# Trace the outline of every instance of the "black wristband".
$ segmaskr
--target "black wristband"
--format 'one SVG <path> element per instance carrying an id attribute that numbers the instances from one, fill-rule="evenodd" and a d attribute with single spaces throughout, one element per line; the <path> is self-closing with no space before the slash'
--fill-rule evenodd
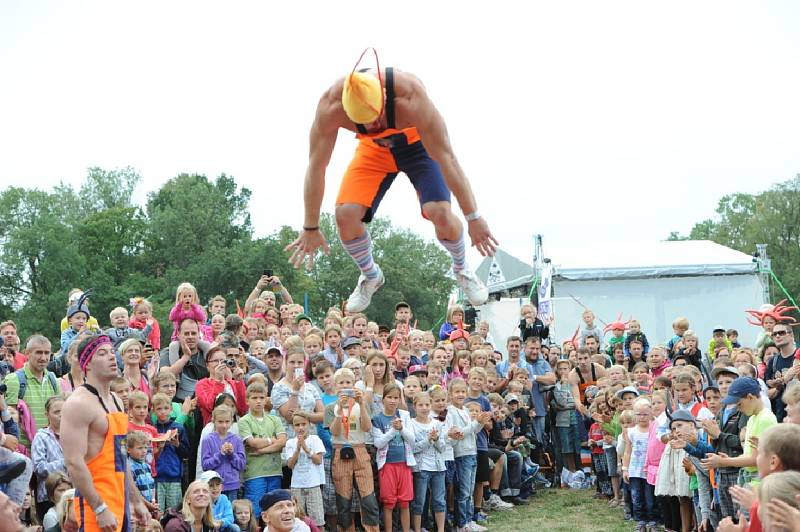
<path id="1" fill-rule="evenodd" d="M 303 230 L 306 231 L 319 231 L 320 227 L 319 226 L 309 227 L 303 226 Z"/>

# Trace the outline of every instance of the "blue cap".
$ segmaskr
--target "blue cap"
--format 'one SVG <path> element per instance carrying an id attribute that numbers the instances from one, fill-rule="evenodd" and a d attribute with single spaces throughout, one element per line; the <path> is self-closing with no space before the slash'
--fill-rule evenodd
<path id="1" fill-rule="evenodd" d="M 728 390 L 728 395 L 722 401 L 723 404 L 736 404 L 741 399 L 750 394 L 755 396 L 759 396 L 761 391 L 760 385 L 754 378 L 748 377 L 739 377 L 733 381 Z"/>
<path id="2" fill-rule="evenodd" d="M 281 489 L 277 489 L 263 495 L 259 505 L 262 512 L 266 512 L 275 504 L 279 502 L 292 500 L 292 495 L 289 490 Z"/>

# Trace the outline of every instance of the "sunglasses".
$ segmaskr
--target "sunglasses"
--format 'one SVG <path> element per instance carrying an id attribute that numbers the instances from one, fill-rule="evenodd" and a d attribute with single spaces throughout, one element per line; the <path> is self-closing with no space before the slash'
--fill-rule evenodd
<path id="1" fill-rule="evenodd" d="M 788 335 L 789 333 L 789 331 L 781 330 L 777 331 L 773 331 L 773 336 L 781 336 Z"/>

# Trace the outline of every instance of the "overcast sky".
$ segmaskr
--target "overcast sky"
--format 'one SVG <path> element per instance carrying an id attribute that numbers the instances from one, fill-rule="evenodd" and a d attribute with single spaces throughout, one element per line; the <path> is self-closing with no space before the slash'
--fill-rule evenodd
<path id="1" fill-rule="evenodd" d="M 735 191 L 757 192 L 800 171 L 800 2 L 526 2 L 522 3 L 418 2 L 48 2 L 4 0 L 0 8 L 0 183 L 47 189 L 60 180 L 79 186 L 87 167 L 134 167 L 144 177 L 135 197 L 140 201 L 177 173 L 228 174 L 253 191 L 251 211 L 257 234 L 266 234 L 283 224 L 302 224 L 302 184 L 308 152 L 307 136 L 318 98 L 333 81 L 350 70 L 364 47 L 376 46 L 382 62 L 419 75 L 446 120 L 455 150 L 477 194 L 480 208 L 505 250 L 529 262 L 532 233 L 543 233 L 545 251 L 576 245 L 591 253 L 615 252 L 632 242 L 664 239 L 672 230 L 687 232 L 694 222 L 711 216 L 720 196 Z M 378 213 L 433 239 L 433 230 L 421 219 L 412 186 L 400 177 L 386 197 Z M 337 187 L 354 148 L 353 134 L 342 132 L 328 174 L 323 210 L 332 211 Z"/>

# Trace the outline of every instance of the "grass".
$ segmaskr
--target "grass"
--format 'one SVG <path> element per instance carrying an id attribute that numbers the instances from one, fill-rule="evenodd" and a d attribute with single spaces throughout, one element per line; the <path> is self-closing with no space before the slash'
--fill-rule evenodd
<path id="1" fill-rule="evenodd" d="M 630 532 L 635 527 L 632 522 L 623 520 L 623 511 L 619 508 L 609 508 L 607 501 L 599 501 L 592 499 L 594 489 L 581 490 L 545 489 L 537 492 L 527 505 L 518 507 L 508 511 L 491 511 L 488 526 L 490 532 L 526 532 L 530 531 L 565 532 Z"/>

